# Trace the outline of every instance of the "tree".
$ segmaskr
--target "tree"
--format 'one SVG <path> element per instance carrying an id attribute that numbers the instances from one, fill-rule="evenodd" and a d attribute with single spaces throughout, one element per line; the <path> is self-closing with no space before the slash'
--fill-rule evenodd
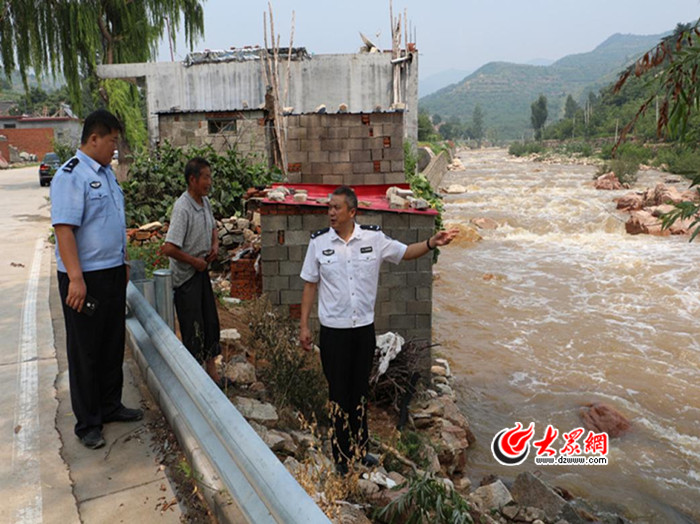
<path id="1" fill-rule="evenodd" d="M 614 89 L 617 93 L 631 76 L 639 77 L 653 71 L 650 82 L 651 89 L 649 95 L 623 130 L 617 145 L 621 144 L 629 131 L 650 106 L 656 108 L 657 133 L 679 141 L 691 144 L 696 146 L 699 132 L 698 127 L 690 125 L 700 112 L 700 87 L 698 83 L 697 73 L 700 68 L 700 20 L 692 26 L 679 24 L 672 35 L 665 38 L 653 49 L 646 53 L 634 64 L 622 73 Z M 700 231 L 700 205 L 692 201 L 676 203 L 676 210 L 661 216 L 664 227 L 668 227 L 680 219 L 694 219 L 689 229 L 695 228 L 690 240 L 694 240 Z M 700 174 L 693 176 L 691 187 L 700 187 Z"/>
<path id="2" fill-rule="evenodd" d="M 477 140 L 478 146 L 481 147 L 481 142 L 484 136 L 485 131 L 484 126 L 484 113 L 479 104 L 477 104 L 474 108 L 472 116 L 472 120 L 471 133 L 472 137 Z"/>
<path id="3" fill-rule="evenodd" d="M 547 99 L 544 95 L 540 95 L 538 99 L 531 104 L 531 123 L 535 133 L 535 140 L 541 140 L 544 126 L 548 116 L 547 103 Z"/>
<path id="4" fill-rule="evenodd" d="M 168 37 L 174 38 L 184 19 L 185 36 L 190 48 L 203 34 L 203 11 L 200 0 L 93 0 L 89 2 L 80 2 L 73 0 L 0 0 L 0 63 L 8 78 L 13 70 L 18 69 L 25 88 L 28 92 L 27 71 L 33 69 L 39 77 L 44 75 L 63 76 L 67 84 L 71 103 L 78 113 L 82 113 L 81 85 L 84 81 L 80 73 L 94 78 L 97 64 L 147 62 L 156 55 L 158 43 L 169 29 Z M 146 137 L 145 126 L 139 110 L 139 94 L 135 85 L 119 80 L 110 80 L 101 85 L 100 92 L 106 104 L 124 123 L 129 141 L 137 142 Z"/>
<path id="5" fill-rule="evenodd" d="M 419 112 L 418 117 L 418 141 L 431 141 L 435 135 L 435 131 L 432 123 L 429 116 L 427 112 Z"/>
<path id="6" fill-rule="evenodd" d="M 573 98 L 571 94 L 569 94 L 565 102 L 564 118 L 569 119 L 573 119 L 579 109 L 579 106 Z"/>
<path id="7" fill-rule="evenodd" d="M 441 115 L 437 114 L 433 114 L 432 121 L 434 125 L 438 125 L 442 122 L 442 118 Z"/>

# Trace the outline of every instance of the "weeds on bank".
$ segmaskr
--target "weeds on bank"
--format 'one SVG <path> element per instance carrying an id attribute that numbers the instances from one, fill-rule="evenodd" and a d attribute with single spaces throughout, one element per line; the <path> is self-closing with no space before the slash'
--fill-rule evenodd
<path id="1" fill-rule="evenodd" d="M 300 415 L 299 420 L 302 429 L 312 435 L 311 444 L 299 466 L 292 472 L 298 482 L 315 501 L 330 520 L 337 519 L 340 515 L 342 501 L 349 500 L 357 500 L 360 496 L 358 485 L 361 472 L 356 466 L 363 455 L 361 448 L 354 443 L 350 444 L 353 456 L 348 459 L 348 473 L 344 475 L 338 475 L 334 462 L 328 459 L 323 452 L 323 441 L 332 444 L 336 441 L 334 427 L 322 428 L 314 418 L 310 421 Z M 328 417 L 331 421 L 336 417 L 340 417 L 345 427 L 349 426 L 347 414 L 343 413 L 337 405 L 329 402 L 328 411 Z"/>
<path id="2" fill-rule="evenodd" d="M 430 474 L 425 475 L 408 480 L 408 490 L 376 513 L 376 517 L 389 524 L 396 522 L 403 524 L 422 524 L 428 522 L 439 524 L 473 524 L 474 521 L 471 514 L 471 508 L 466 500 L 454 490 L 447 487 L 445 483 Z M 406 487 L 402 485 L 397 488 Z"/>
<path id="3" fill-rule="evenodd" d="M 298 324 L 287 315 L 275 309 L 265 296 L 252 301 L 247 305 L 246 320 L 250 328 L 252 337 L 252 349 L 255 355 L 256 367 L 261 381 L 265 383 L 274 404 L 278 406 L 290 406 L 298 410 L 307 418 L 325 421 L 327 417 L 326 404 L 328 400 L 326 382 L 317 356 L 313 353 L 304 351 L 298 344 Z"/>

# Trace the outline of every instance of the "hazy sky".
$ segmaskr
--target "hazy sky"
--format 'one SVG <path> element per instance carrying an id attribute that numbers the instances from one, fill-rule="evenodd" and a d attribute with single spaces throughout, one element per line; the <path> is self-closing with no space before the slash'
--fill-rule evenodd
<path id="1" fill-rule="evenodd" d="M 678 22 L 693 22 L 700 18 L 700 0 L 393 0 L 394 15 L 407 10 L 409 25 L 415 29 L 417 46 L 420 53 L 420 74 L 422 78 L 448 69 L 473 70 L 490 61 L 528 62 L 535 59 L 557 59 L 569 54 L 588 52 L 614 33 L 633 34 L 656 34 L 673 29 Z M 357 51 L 362 44 L 358 32 L 363 32 L 382 48 L 390 48 L 389 0 L 312 1 L 308 0 L 276 0 L 272 2 L 276 32 L 283 47 L 289 44 L 292 10 L 296 15 L 294 45 L 306 47 L 312 53 L 347 53 Z M 263 45 L 263 12 L 267 11 L 268 0 L 207 0 L 203 2 L 205 17 L 205 38 L 196 44 L 195 49 L 226 49 L 232 46 Z M 176 43 L 175 60 L 182 60 L 189 50 L 181 36 Z M 167 40 L 161 47 L 159 61 L 171 60 Z"/>

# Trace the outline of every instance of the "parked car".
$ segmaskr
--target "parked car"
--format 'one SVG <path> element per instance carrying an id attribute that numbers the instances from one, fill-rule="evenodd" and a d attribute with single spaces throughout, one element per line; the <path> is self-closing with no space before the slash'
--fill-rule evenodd
<path id="1" fill-rule="evenodd" d="M 54 174 L 61 164 L 59 156 L 54 152 L 50 152 L 45 155 L 39 168 L 39 176 L 40 186 L 49 186 Z"/>

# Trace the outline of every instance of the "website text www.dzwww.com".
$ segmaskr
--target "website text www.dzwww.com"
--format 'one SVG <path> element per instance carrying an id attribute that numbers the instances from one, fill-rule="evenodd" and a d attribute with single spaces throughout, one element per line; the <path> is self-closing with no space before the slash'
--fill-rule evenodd
<path id="1" fill-rule="evenodd" d="M 608 465 L 608 457 L 586 456 L 559 456 L 557 457 L 535 457 L 534 462 L 538 465 Z"/>

